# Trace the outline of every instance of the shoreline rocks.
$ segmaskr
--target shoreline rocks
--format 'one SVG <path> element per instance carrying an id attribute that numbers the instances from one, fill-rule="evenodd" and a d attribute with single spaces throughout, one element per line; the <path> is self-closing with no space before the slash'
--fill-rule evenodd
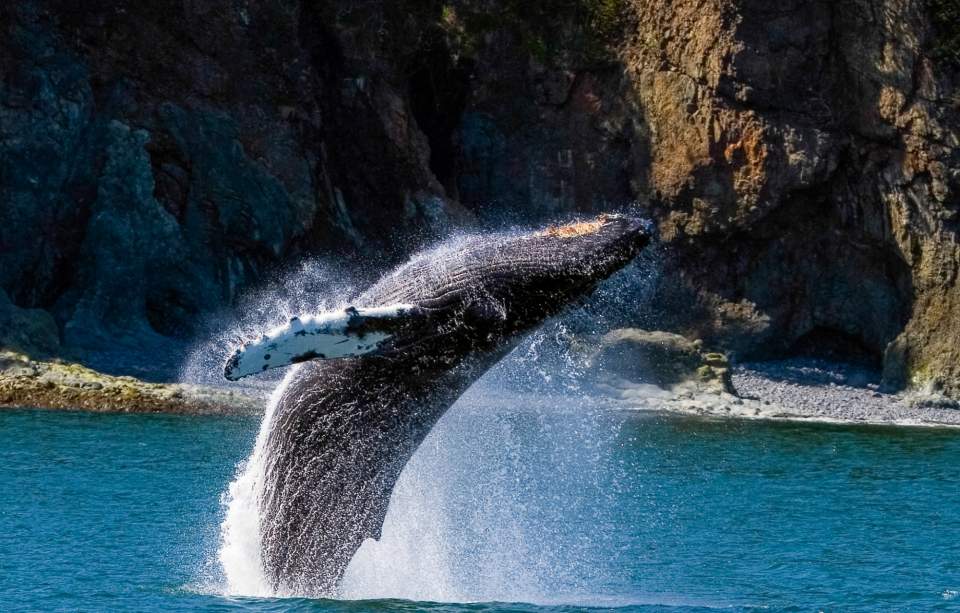
<path id="1" fill-rule="evenodd" d="M 651 331 L 634 328 L 619 328 L 596 339 L 584 340 L 580 347 L 586 375 L 593 380 L 598 392 L 614 399 L 630 409 L 668 412 L 712 418 L 736 418 L 875 425 L 960 427 L 960 405 L 935 388 L 892 393 L 883 383 L 881 373 L 862 364 L 807 357 L 731 364 L 724 354 L 706 350 L 702 341 L 663 331 Z"/>
<path id="2" fill-rule="evenodd" d="M 701 340 L 689 340 L 682 335 L 656 330 L 650 331 L 637 328 L 618 328 L 610 331 L 582 350 L 586 355 L 585 362 L 588 370 L 608 389 L 632 390 L 637 384 L 652 386 L 666 391 L 689 390 L 700 390 L 731 394 L 733 390 L 730 375 L 730 365 L 725 355 L 721 353 L 705 351 Z"/>
<path id="3" fill-rule="evenodd" d="M 672 413 L 709 418 L 727 418 L 871 425 L 960 427 L 960 405 L 935 389 L 890 393 L 882 385 L 879 373 L 860 365 L 810 358 L 803 358 L 731 364 L 723 354 L 706 351 L 702 342 L 666 332 L 621 327 L 600 337 L 581 340 L 579 350 L 585 375 L 600 395 L 610 397 L 626 409 Z M 160 413 L 202 415 L 257 415 L 264 409 L 266 389 L 244 388 L 231 389 L 176 383 L 155 383 L 129 376 L 115 376 L 59 359 L 36 359 L 16 350 L 0 349 L 0 409 L 29 408 L 107 413 Z"/>
<path id="4" fill-rule="evenodd" d="M 249 393 L 188 384 L 170 383 L 150 383 L 132 377 L 107 375 L 78 364 L 55 361 L 35 360 L 21 353 L 5 350 L 0 352 L 0 408 L 32 408 L 66 410 L 79 410 L 103 413 L 151 413 L 239 415 L 251 415 L 261 413 L 265 400 Z"/>

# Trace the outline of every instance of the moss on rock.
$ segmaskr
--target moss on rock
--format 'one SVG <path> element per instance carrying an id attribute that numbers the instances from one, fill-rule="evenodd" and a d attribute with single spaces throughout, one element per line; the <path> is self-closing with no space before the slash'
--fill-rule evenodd
<path id="1" fill-rule="evenodd" d="M 132 412 L 139 413 L 160 412 L 194 414 L 247 414 L 259 412 L 263 405 L 261 399 L 227 390 L 192 385 L 151 383 L 127 376 L 110 376 L 78 364 L 55 361 L 37 361 L 22 353 L 5 350 L 0 352 L 0 407 L 26 407 L 103 412 Z"/>
<path id="2" fill-rule="evenodd" d="M 942 60 L 950 63 L 960 68 L 960 0 L 930 0 L 930 8 L 935 34 L 933 45 L 933 54 Z"/>

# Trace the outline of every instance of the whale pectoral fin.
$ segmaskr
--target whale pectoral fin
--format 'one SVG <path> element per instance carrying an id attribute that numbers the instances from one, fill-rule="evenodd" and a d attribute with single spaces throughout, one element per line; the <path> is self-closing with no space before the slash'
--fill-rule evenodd
<path id="1" fill-rule="evenodd" d="M 331 359 L 361 356 L 375 352 L 398 332 L 421 321 L 426 316 L 422 309 L 408 304 L 397 304 L 383 307 L 363 308 L 348 307 L 344 310 L 292 318 L 287 324 L 270 330 L 259 339 L 245 343 L 234 351 L 224 367 L 224 377 L 232 381 L 267 370 L 316 359 Z"/>

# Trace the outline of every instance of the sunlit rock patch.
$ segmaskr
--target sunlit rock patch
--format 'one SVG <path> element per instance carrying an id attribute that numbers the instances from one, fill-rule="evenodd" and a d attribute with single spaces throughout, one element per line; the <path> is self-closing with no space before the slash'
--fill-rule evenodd
<path id="1" fill-rule="evenodd" d="M 135 413 L 158 412 L 201 414 L 256 413 L 262 409 L 262 401 L 242 392 L 222 390 L 194 385 L 150 383 L 132 377 L 107 375 L 77 364 L 58 361 L 39 361 L 17 352 L 5 350 L 0 352 L 0 407 L 30 407 L 52 409 L 85 410 L 99 412 L 128 412 Z"/>

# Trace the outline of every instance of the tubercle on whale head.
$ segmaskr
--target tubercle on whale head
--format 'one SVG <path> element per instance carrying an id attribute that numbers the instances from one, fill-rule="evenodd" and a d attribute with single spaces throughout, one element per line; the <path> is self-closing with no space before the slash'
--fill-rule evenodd
<path id="1" fill-rule="evenodd" d="M 505 274 L 510 280 L 502 284 L 502 293 L 515 309 L 526 307 L 534 318 L 543 319 L 550 316 L 570 302 L 590 292 L 599 283 L 631 262 L 651 240 L 653 228 L 650 222 L 641 218 L 619 214 L 605 214 L 591 220 L 575 222 L 560 226 L 550 226 L 544 230 L 523 236 L 502 246 L 499 260 L 511 262 L 516 274 Z"/>
<path id="2" fill-rule="evenodd" d="M 649 242 L 653 227 L 652 222 L 642 218 L 619 214 L 602 214 L 595 219 L 583 221 L 578 220 L 561 226 L 551 226 L 531 236 L 535 239 L 540 238 L 553 239 L 547 249 L 556 250 L 563 257 L 561 265 L 567 267 L 580 265 L 586 267 L 585 272 L 603 273 L 601 267 L 620 267 L 637 255 L 642 248 Z"/>
<path id="3" fill-rule="evenodd" d="M 625 226 L 636 226 L 648 234 L 652 229 L 653 225 L 651 221 L 642 218 L 619 214 L 604 213 L 591 220 L 582 220 L 578 219 L 561 225 L 551 225 L 541 231 L 534 234 L 535 236 L 539 235 L 563 238 L 596 235 L 604 228 L 612 225 L 621 227 Z"/>

